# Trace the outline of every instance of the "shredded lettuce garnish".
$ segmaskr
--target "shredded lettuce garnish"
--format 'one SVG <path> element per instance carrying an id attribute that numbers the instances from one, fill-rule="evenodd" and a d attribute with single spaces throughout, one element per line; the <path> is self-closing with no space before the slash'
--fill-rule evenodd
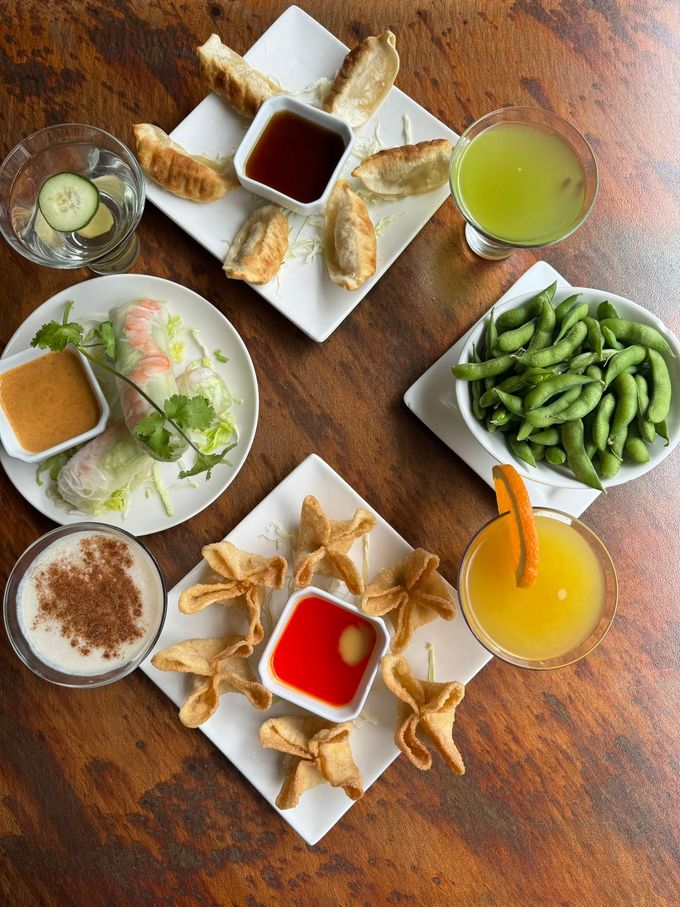
<path id="1" fill-rule="evenodd" d="M 356 136 L 355 143 L 352 152 L 352 156 L 361 159 L 369 157 L 385 147 L 380 134 L 380 120 L 376 117 L 376 124 L 373 136 Z"/>
<path id="2" fill-rule="evenodd" d="M 168 490 L 162 478 L 158 464 L 154 464 L 152 471 L 152 479 L 156 490 L 162 502 L 168 516 L 171 517 L 174 515 L 174 509 L 168 493 Z"/>
<path id="3" fill-rule="evenodd" d="M 212 352 L 214 357 L 219 363 L 225 364 L 229 362 L 229 358 L 223 354 L 221 350 L 217 349 Z"/>
<path id="4" fill-rule="evenodd" d="M 213 363 L 210 352 L 203 342 L 200 338 L 198 329 L 190 327 L 189 332 L 193 338 L 201 353 L 201 364 L 206 368 L 213 368 L 214 363 Z"/>
<path id="5" fill-rule="evenodd" d="M 44 483 L 41 477 L 43 473 L 47 472 L 50 482 L 56 482 L 58 474 L 62 466 L 79 450 L 81 445 L 53 455 L 38 463 L 36 469 L 35 478 L 37 486 L 42 486 Z"/>
<path id="6" fill-rule="evenodd" d="M 399 214 L 389 215 L 381 218 L 375 226 L 375 231 L 377 236 L 381 236 L 388 227 L 403 217 L 404 213 L 403 212 Z"/>
<path id="7" fill-rule="evenodd" d="M 413 139 L 412 138 L 411 121 L 407 114 L 403 114 L 403 130 L 404 144 L 408 145 L 412 143 Z"/>

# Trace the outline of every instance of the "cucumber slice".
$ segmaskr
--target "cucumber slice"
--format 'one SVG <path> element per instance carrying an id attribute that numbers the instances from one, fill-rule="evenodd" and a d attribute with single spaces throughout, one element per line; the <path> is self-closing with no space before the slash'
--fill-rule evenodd
<path id="1" fill-rule="evenodd" d="M 81 237 L 88 239 L 96 238 L 110 231 L 114 224 L 114 218 L 109 208 L 102 202 L 99 207 L 95 215 L 85 227 L 77 231 Z"/>
<path id="2" fill-rule="evenodd" d="M 91 221 L 98 211 L 100 200 L 99 190 L 96 185 L 79 174 L 68 172 L 63 172 L 50 177 L 43 183 L 38 198 L 38 205 L 43 216 L 49 225 L 58 232 L 73 232 L 81 230 Z"/>

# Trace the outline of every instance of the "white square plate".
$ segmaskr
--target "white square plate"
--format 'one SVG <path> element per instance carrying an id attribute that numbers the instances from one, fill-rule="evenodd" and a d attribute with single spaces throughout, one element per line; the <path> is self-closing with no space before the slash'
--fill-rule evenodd
<path id="1" fill-rule="evenodd" d="M 426 194 L 398 200 L 370 203 L 370 213 L 376 227 L 382 219 L 397 216 L 396 220 L 385 224 L 378 238 L 378 265 L 376 274 L 357 291 L 347 292 L 328 278 L 323 253 L 306 262 L 304 256 L 287 260 L 275 280 L 253 288 L 309 337 L 320 342 L 325 341 L 369 291 L 449 196 L 448 185 Z M 349 49 L 300 8 L 291 5 L 244 55 L 255 68 L 278 80 L 289 92 L 313 104 L 316 94 L 305 90 L 321 79 L 332 79 Z M 212 204 L 200 205 L 174 196 L 147 180 L 147 196 L 169 217 L 222 262 L 231 241 L 258 199 L 240 187 Z M 405 123 L 409 123 L 412 142 L 444 137 L 455 143 L 457 135 L 397 88 L 393 88 L 374 116 L 355 131 L 357 152 L 378 134 L 382 147 L 404 145 L 407 135 Z M 191 152 L 215 156 L 233 153 L 250 123 L 231 110 L 217 95 L 210 94 L 169 135 Z M 290 216 L 290 243 L 319 236 L 319 228 L 292 212 Z M 352 156 L 343 176 L 347 176 L 360 160 Z M 221 35 L 228 44 L 230 36 Z"/>
<path id="2" fill-rule="evenodd" d="M 492 468 L 497 462 L 480 444 L 468 428 L 457 406 L 454 381 L 450 368 L 458 363 L 461 351 L 469 335 L 480 321 L 486 318 L 486 312 L 467 332 L 408 389 L 404 396 L 405 405 L 492 488 Z M 560 488 L 526 481 L 533 506 L 550 507 L 579 517 L 601 493 L 595 490 Z M 523 274 L 497 302 L 503 302 L 527 292 L 539 291 L 557 279 L 559 288 L 567 288 L 571 285 L 553 268 L 545 262 L 537 262 Z"/>
<path id="3" fill-rule="evenodd" d="M 369 577 L 411 552 L 412 547 L 380 517 L 344 480 L 316 455 L 308 456 L 226 538 L 242 549 L 270 556 L 277 550 L 272 524 L 290 533 L 297 529 L 302 501 L 307 494 L 314 494 L 332 519 L 347 518 L 360 506 L 376 515 L 376 525 L 369 538 Z M 302 711 L 282 700 L 267 712 L 257 712 L 240 695 L 223 695 L 219 710 L 200 728 L 273 807 L 282 783 L 282 755 L 274 751 L 260 749 L 258 738 L 259 726 L 269 717 Z M 427 642 L 434 643 L 436 654 L 436 679 L 468 682 L 492 657 L 475 639 L 458 609 L 455 618 L 449 622 L 438 620 L 418 630 L 406 654 L 419 677 L 427 676 Z M 353 752 L 367 789 L 399 754 L 394 742 L 395 700 L 378 675 L 364 708 L 365 721 L 359 721 L 351 739 Z M 189 638 L 220 636 L 233 628 L 225 625 L 227 611 L 218 603 L 193 616 L 182 615 L 177 608 L 181 591 L 205 578 L 209 568 L 202 561 L 169 593 L 168 616 L 154 652 Z M 279 813 L 309 844 L 316 844 L 354 803 L 342 791 L 324 784 L 305 793 L 297 807 Z M 186 674 L 162 672 L 152 666 L 149 658 L 140 667 L 180 707 L 189 693 L 190 682 Z M 289 593 L 283 590 L 273 593 L 269 606 L 275 621 L 279 617 Z M 351 552 L 358 564 L 362 564 L 362 543 L 357 542 Z M 251 655 L 251 665 L 255 671 L 264 643 Z M 289 542 L 279 542 L 280 552 L 290 560 Z M 335 595 L 354 601 L 343 585 L 344 595 L 335 588 Z M 271 630 L 264 615 L 265 639 Z M 459 719 L 464 721 L 464 704 Z"/>

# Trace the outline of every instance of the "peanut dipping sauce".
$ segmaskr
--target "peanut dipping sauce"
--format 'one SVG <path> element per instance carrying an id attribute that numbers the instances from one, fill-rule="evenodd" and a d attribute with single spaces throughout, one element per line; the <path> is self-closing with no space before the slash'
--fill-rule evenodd
<path id="1" fill-rule="evenodd" d="M 80 361 L 74 353 L 65 350 L 46 354 L 0 375 L 0 403 L 15 434 L 18 442 L 27 452 L 38 453 L 84 433 L 96 425 L 100 416 L 99 404 Z"/>

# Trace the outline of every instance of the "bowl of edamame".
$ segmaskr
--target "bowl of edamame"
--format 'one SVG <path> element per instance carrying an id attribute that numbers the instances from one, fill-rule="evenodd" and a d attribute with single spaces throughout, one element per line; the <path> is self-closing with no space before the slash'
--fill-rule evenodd
<path id="1" fill-rule="evenodd" d="M 680 440 L 680 342 L 666 326 L 648 310 L 630 300 L 595 289 L 579 288 L 557 289 L 555 283 L 538 294 L 526 294 L 496 305 L 473 329 L 462 350 L 459 364 L 453 367 L 458 406 L 468 427 L 486 450 L 499 462 L 512 462 L 524 477 L 552 486 L 602 489 L 640 477 L 668 456 Z"/>

